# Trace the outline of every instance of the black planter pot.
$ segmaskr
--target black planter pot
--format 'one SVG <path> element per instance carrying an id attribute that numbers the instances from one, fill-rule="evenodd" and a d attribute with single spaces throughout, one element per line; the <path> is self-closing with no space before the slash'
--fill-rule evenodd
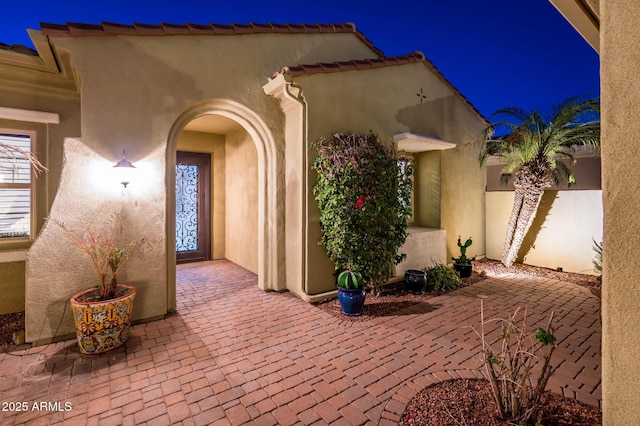
<path id="1" fill-rule="evenodd" d="M 420 292 L 426 289 L 427 279 L 426 272 L 421 270 L 415 270 L 411 269 L 406 271 L 404 277 L 404 281 L 406 285 L 407 290 L 414 292 Z"/>
<path id="2" fill-rule="evenodd" d="M 338 294 L 337 296 L 341 306 L 342 313 L 349 316 L 357 316 L 362 315 L 366 296 L 364 289 L 347 289 L 338 287 Z"/>
<path id="3" fill-rule="evenodd" d="M 455 271 L 458 273 L 461 278 L 466 278 L 470 276 L 472 272 L 472 264 L 459 264 L 454 262 L 453 266 Z"/>

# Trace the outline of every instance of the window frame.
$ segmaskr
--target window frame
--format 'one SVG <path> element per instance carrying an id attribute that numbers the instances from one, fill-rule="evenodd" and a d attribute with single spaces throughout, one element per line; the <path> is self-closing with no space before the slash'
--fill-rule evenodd
<path id="1" fill-rule="evenodd" d="M 36 215 L 37 211 L 35 191 L 35 182 L 36 178 L 33 166 L 29 164 L 30 173 L 29 190 L 29 237 L 10 237 L 0 238 L 0 248 L 4 248 L 10 245 L 12 246 L 16 244 L 30 244 L 34 241 L 36 230 Z M 36 130 L 25 129 L 5 127 L 0 127 L 0 135 L 9 135 L 26 136 L 30 138 L 30 152 L 33 153 L 36 145 L 37 134 Z M 4 184 L 0 183 L 0 187 L 7 187 L 11 188 L 10 184 Z M 25 187 L 16 185 L 15 188 L 23 188 Z"/>

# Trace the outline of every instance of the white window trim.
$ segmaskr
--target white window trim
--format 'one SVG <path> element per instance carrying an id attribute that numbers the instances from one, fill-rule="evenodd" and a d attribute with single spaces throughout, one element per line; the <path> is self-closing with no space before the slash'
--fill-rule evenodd
<path id="1" fill-rule="evenodd" d="M 22 121 L 34 123 L 55 124 L 59 124 L 60 122 L 59 114 L 47 112 L 10 108 L 4 107 L 0 107 L 0 119 L 5 119 L 17 121 Z"/>

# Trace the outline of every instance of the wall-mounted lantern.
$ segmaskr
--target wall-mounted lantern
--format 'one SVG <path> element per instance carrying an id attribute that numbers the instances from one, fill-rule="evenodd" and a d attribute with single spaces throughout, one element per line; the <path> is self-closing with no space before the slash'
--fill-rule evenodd
<path id="1" fill-rule="evenodd" d="M 133 174 L 135 167 L 131 162 L 126 159 L 125 151 L 123 148 L 123 156 L 121 160 L 113 166 L 115 168 L 118 175 L 119 182 L 126 188 L 133 178 Z"/>

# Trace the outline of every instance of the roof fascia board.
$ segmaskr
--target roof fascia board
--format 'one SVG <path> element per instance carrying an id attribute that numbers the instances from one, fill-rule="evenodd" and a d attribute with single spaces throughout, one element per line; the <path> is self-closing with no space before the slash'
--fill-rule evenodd
<path id="1" fill-rule="evenodd" d="M 30 69 L 52 73 L 58 73 L 59 70 L 50 45 L 46 36 L 42 35 L 39 31 L 33 30 L 27 30 L 36 49 L 38 56 L 6 50 L 0 50 L 0 64 Z"/>
<path id="2" fill-rule="evenodd" d="M 599 26 L 599 18 L 591 8 L 581 0 L 548 0 L 558 11 L 574 28 L 597 53 L 600 53 Z"/>

